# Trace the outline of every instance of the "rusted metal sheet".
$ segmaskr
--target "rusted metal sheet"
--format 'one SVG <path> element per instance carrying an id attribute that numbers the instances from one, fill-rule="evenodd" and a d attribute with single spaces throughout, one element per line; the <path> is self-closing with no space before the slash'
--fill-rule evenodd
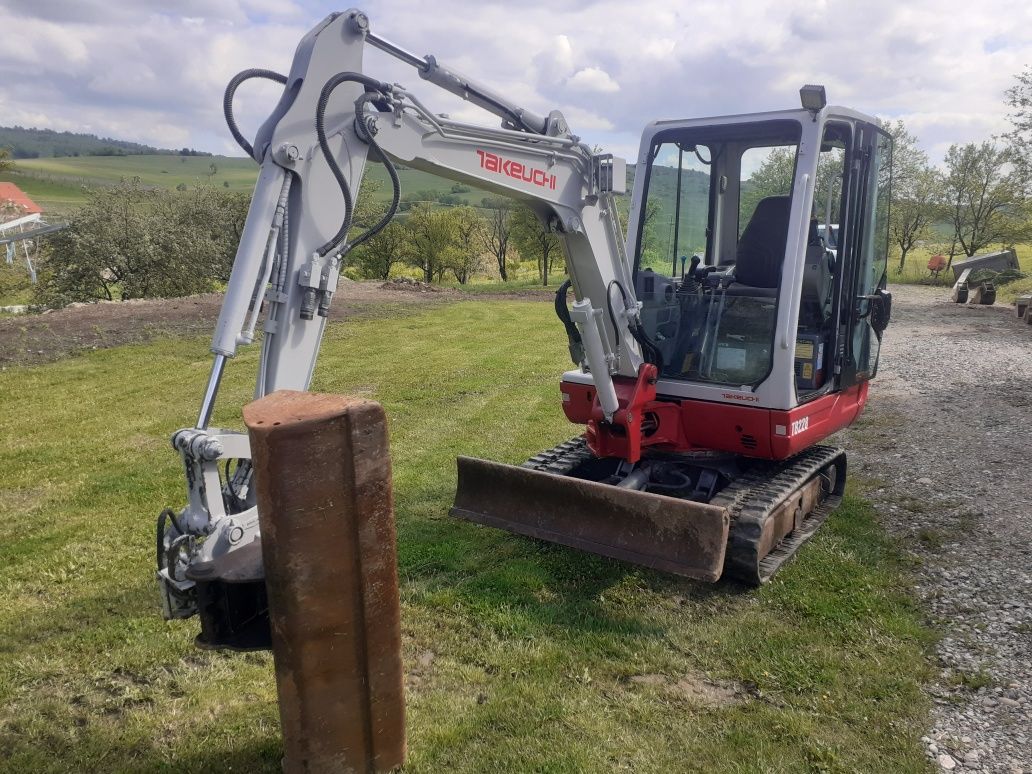
<path id="1" fill-rule="evenodd" d="M 714 581 L 721 576 L 728 536 L 729 516 L 725 508 L 467 457 L 458 457 L 458 485 L 452 515 L 481 524 L 701 580 Z"/>
<path id="2" fill-rule="evenodd" d="M 334 395 L 279 391 L 247 405 L 244 410 L 253 455 L 284 748 L 285 772 L 386 772 L 403 764 L 406 750 L 395 532 L 387 426 L 382 406 L 370 401 Z"/>

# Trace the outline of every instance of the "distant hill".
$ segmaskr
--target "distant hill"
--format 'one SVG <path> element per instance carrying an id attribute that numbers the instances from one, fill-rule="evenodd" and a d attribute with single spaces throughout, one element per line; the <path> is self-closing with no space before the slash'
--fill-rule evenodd
<path id="1" fill-rule="evenodd" d="M 100 137 L 90 134 L 15 126 L 11 127 L 0 127 L 0 148 L 9 148 L 14 159 L 91 156 L 170 155 L 195 156 L 211 156 L 212 154 L 187 148 L 178 150 L 157 148 L 139 143 Z"/>

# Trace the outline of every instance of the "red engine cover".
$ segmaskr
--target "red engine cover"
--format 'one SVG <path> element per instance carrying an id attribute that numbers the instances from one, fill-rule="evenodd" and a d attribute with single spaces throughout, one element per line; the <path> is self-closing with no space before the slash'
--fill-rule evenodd
<path id="1" fill-rule="evenodd" d="M 618 377 L 614 379 L 620 406 L 611 423 L 605 422 L 592 385 L 564 382 L 560 385 L 564 413 L 571 422 L 587 425 L 586 436 L 592 452 L 601 457 L 620 457 L 637 463 L 643 447 L 653 446 L 664 451 L 723 451 L 765 459 L 785 459 L 813 445 L 855 421 L 867 401 L 868 382 L 822 397 L 790 410 L 774 410 L 736 404 L 657 396 L 655 392 L 655 367 L 644 366 L 637 380 Z"/>

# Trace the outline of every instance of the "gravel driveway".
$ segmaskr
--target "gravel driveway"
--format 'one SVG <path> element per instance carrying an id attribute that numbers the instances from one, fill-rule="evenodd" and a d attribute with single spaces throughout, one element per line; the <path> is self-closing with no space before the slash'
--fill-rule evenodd
<path id="1" fill-rule="evenodd" d="M 844 434 L 855 476 L 883 516 L 883 523 L 901 538 L 917 564 L 918 591 L 942 637 L 937 647 L 939 678 L 929 689 L 934 702 L 933 725 L 923 740 L 931 761 L 944 770 L 1032 773 L 1032 430 L 1032 328 L 1016 318 L 1012 306 L 974 307 L 951 304 L 945 290 L 918 286 L 894 286 L 893 320 L 886 334 L 879 372 L 864 419 Z"/>

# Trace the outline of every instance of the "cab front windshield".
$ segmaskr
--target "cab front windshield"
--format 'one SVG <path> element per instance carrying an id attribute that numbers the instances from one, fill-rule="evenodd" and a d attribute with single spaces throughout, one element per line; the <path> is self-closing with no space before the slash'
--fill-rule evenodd
<path id="1" fill-rule="evenodd" d="M 795 120 L 776 120 L 672 130 L 658 134 L 654 141 L 635 253 L 635 282 L 645 330 L 662 355 L 664 378 L 732 385 L 753 385 L 763 380 L 771 370 L 778 292 L 787 239 L 791 194 L 801 128 Z"/>

